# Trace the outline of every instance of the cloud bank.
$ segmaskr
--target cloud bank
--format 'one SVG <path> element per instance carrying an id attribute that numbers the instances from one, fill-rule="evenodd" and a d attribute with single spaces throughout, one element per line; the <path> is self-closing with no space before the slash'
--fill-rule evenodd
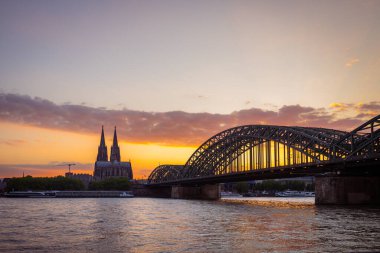
<path id="1" fill-rule="evenodd" d="M 320 108 L 306 107 L 299 105 L 285 105 L 277 110 L 267 110 L 256 108 L 237 111 L 227 114 L 197 113 L 189 113 L 181 111 L 159 112 L 149 112 L 125 109 L 121 110 L 114 110 L 103 108 L 96 108 L 83 105 L 57 104 L 45 99 L 16 94 L 0 93 L 0 121 L 33 126 L 50 129 L 54 129 L 89 134 L 99 134 L 102 125 L 109 129 L 117 125 L 119 140 L 138 143 L 155 143 L 165 145 L 198 146 L 211 136 L 225 129 L 236 126 L 250 124 L 290 125 L 320 127 L 348 130 L 352 129 L 380 112 L 380 102 L 375 101 L 367 104 L 354 104 L 334 103 L 328 108 Z"/>

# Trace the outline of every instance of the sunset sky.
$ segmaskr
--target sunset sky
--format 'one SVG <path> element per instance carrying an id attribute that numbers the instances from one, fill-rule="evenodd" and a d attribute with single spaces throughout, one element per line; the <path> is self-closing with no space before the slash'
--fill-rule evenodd
<path id="1" fill-rule="evenodd" d="M 214 134 L 231 127 L 244 124 L 266 124 L 312 126 L 349 130 L 380 112 L 380 1 L 251 1 L 176 1 L 41 1 L 1 0 L 0 5 L 0 178 L 29 174 L 35 176 L 63 175 L 67 168 L 56 166 L 65 162 L 74 162 L 73 172 L 92 173 L 100 138 L 101 126 L 105 127 L 106 143 L 109 150 L 112 143 L 113 128 L 117 125 L 122 161 L 131 160 L 136 178 L 146 177 L 160 163 L 184 164 L 197 147 Z"/>

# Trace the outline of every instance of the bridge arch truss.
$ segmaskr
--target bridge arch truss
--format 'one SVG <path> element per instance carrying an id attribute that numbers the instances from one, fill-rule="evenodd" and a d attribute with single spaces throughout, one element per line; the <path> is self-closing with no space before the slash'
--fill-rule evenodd
<path id="1" fill-rule="evenodd" d="M 380 154 L 380 114 L 372 119 L 350 132 L 321 128 L 296 127 L 261 125 L 248 125 L 231 128 L 214 135 L 206 141 L 193 153 L 184 166 L 178 165 L 163 165 L 156 168 L 149 177 L 148 183 L 152 184 L 156 183 L 180 181 L 190 179 L 223 175 L 248 171 L 254 171 L 291 166 L 295 167 L 305 165 L 326 163 L 334 161 L 343 161 L 359 157 L 367 157 Z"/>

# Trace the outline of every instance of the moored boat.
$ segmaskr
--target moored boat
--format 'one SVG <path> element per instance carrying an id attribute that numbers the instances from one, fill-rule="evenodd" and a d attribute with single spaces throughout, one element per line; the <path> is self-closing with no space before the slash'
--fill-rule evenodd
<path id="1" fill-rule="evenodd" d="M 9 192 L 4 194 L 5 197 L 14 198 L 52 198 L 56 197 L 56 196 L 55 192 L 39 192 L 25 191 L 27 192 L 19 191 L 15 191 L 13 192 Z"/>
<path id="2" fill-rule="evenodd" d="M 221 197 L 241 197 L 242 195 L 238 193 L 228 192 L 221 192 Z"/>
<path id="3" fill-rule="evenodd" d="M 121 198 L 133 198 L 134 196 L 132 193 L 124 192 L 119 195 Z"/>
<path id="4" fill-rule="evenodd" d="M 275 196 L 278 197 L 314 197 L 316 193 L 312 192 L 295 191 L 287 190 L 289 191 L 277 192 L 276 191 Z"/>

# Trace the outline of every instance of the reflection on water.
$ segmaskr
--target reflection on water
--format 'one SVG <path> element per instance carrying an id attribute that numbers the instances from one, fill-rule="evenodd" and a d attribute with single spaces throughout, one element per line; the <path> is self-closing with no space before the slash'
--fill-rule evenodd
<path id="1" fill-rule="evenodd" d="M 265 206 L 272 207 L 281 207 L 288 208 L 290 207 L 295 208 L 299 208 L 314 207 L 315 203 L 315 198 L 313 197 L 224 197 L 222 201 L 236 203 L 241 203 L 245 204 Z"/>
<path id="2" fill-rule="evenodd" d="M 242 202 L 238 200 L 205 201 L 143 198 L 123 199 L 4 199 L 0 200 L 0 252 L 11 252 L 165 252 L 266 252 L 270 251 L 283 252 L 295 251 L 302 252 L 373 251 L 380 250 L 380 210 L 375 208 L 317 207 L 300 198 L 298 204 L 293 204 L 288 200 L 277 201 L 265 200 L 260 204 L 254 199 Z"/>

